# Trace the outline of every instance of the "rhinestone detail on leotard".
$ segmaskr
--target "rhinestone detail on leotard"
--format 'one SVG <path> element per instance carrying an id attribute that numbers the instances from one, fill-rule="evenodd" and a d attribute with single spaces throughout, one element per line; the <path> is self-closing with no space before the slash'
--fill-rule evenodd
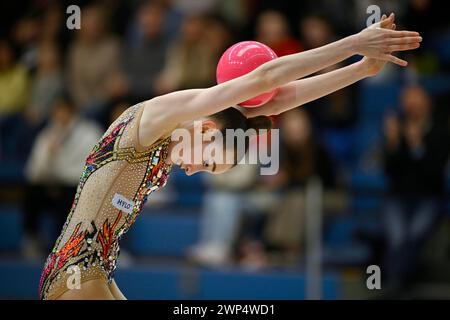
<path id="1" fill-rule="evenodd" d="M 122 137 L 124 131 L 134 118 L 141 105 L 137 105 L 132 107 L 110 127 L 88 155 L 72 206 L 62 232 L 46 262 L 41 277 L 39 290 L 41 299 L 45 299 L 55 286 L 59 286 L 60 291 L 65 289 L 63 283 L 57 283 L 62 275 L 67 276 L 71 266 L 77 266 L 81 272 L 88 278 L 92 269 L 100 270 L 108 280 L 112 281 L 119 253 L 119 239 L 127 232 L 138 216 L 147 200 L 148 195 L 166 184 L 172 166 L 166 162 L 170 137 L 158 141 L 149 148 L 143 151 L 137 151 L 134 146 L 121 147 L 121 139 L 133 139 L 128 137 Z M 146 166 L 139 178 L 140 183 L 133 186 L 133 206 L 130 213 L 126 213 L 121 210 L 108 207 L 108 214 L 100 212 L 96 217 L 96 221 L 78 221 L 73 227 L 69 237 L 69 225 L 74 223 L 74 214 L 85 186 L 90 180 L 92 176 L 102 168 L 102 174 L 107 175 L 114 167 L 106 167 L 107 165 L 119 161 L 125 162 L 124 166 L 129 168 L 133 165 Z M 119 176 L 120 172 L 116 171 L 114 175 Z M 122 144 L 133 144 L 126 141 Z M 90 194 L 85 197 L 95 196 Z M 130 169 L 131 173 L 134 169 Z"/>

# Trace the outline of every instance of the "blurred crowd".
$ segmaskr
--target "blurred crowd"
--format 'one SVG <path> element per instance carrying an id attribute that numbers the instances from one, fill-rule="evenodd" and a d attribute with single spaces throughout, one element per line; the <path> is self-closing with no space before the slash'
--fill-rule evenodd
<path id="1" fill-rule="evenodd" d="M 396 13 L 399 28 L 420 31 L 428 44 L 445 34 L 450 39 L 449 21 L 437 1 L 425 0 L 336 1 L 322 0 L 287 1 L 283 0 L 120 0 L 74 1 L 31 0 L 26 1 L 6 1 L 1 4 L 0 56 L 0 163 L 6 169 L 11 164 L 20 164 L 26 183 L 22 199 L 27 237 L 24 247 L 25 255 L 32 256 L 39 252 L 38 218 L 40 213 L 50 208 L 57 211 L 60 226 L 69 210 L 86 155 L 112 121 L 132 104 L 175 90 L 215 85 L 215 67 L 220 56 L 229 45 L 241 40 L 253 39 L 267 44 L 280 56 L 315 48 L 366 28 L 367 6 L 377 3 L 383 11 Z M 351 133 L 359 123 L 358 86 L 353 86 L 278 117 L 275 123 L 281 130 L 281 170 L 277 176 L 261 177 L 254 166 L 242 166 L 220 177 L 206 177 L 208 186 L 202 209 L 203 220 L 201 242 L 188 253 L 191 260 L 208 265 L 235 263 L 252 268 L 276 264 L 297 263 L 302 260 L 304 250 L 305 188 L 311 178 L 318 178 L 324 186 L 325 212 L 344 212 L 349 210 L 349 177 L 355 163 Z M 429 45 L 415 53 L 406 55 L 410 65 L 406 71 L 389 65 L 377 81 L 397 80 L 404 84 L 398 105 L 386 115 L 380 168 L 387 178 L 389 189 L 382 211 L 384 255 L 379 260 L 389 271 L 388 276 L 393 287 L 402 286 L 414 272 L 418 250 L 440 221 L 446 196 L 446 167 L 449 155 L 449 95 L 435 108 L 435 98 L 417 81 L 422 76 L 438 76 L 450 72 L 450 59 L 444 59 Z M 66 26 L 66 8 L 74 2 L 81 7 L 81 29 L 69 30 Z"/>

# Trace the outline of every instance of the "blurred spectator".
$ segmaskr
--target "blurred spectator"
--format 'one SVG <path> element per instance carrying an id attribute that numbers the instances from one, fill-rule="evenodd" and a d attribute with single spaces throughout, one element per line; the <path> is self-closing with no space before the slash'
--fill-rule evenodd
<path id="1" fill-rule="evenodd" d="M 58 96 L 60 96 L 63 90 L 63 78 L 60 53 L 58 47 L 53 43 L 42 43 L 39 48 L 38 55 L 37 69 L 31 84 L 31 98 L 26 113 L 28 120 L 35 126 L 44 122 L 49 116 L 51 108 L 54 104 Z"/>
<path id="2" fill-rule="evenodd" d="M 43 213 L 50 211 L 55 215 L 58 229 L 62 226 L 65 219 L 70 210 L 84 162 L 90 150 L 101 136 L 102 131 L 97 124 L 80 118 L 72 101 L 66 96 L 60 96 L 53 107 L 49 124 L 43 129 L 37 137 L 27 164 L 25 171 L 26 180 L 30 183 L 27 187 L 24 202 L 24 225 L 26 233 L 26 240 L 24 244 L 24 254 L 29 257 L 36 257 L 41 251 L 39 245 L 45 241 L 38 241 L 39 231 L 39 222 Z"/>
<path id="3" fill-rule="evenodd" d="M 339 160 L 339 165 L 347 166 L 351 162 L 353 142 L 351 138 L 352 134 L 351 131 L 358 119 L 358 109 L 355 91 L 355 87 L 347 87 L 318 100 L 312 102 L 305 106 L 307 111 L 310 112 L 314 126 L 319 129 L 325 138 L 326 147 L 334 158 Z M 323 46 L 335 40 L 336 36 L 329 21 L 319 15 L 310 15 L 300 21 L 300 31 L 303 42 L 307 50 Z M 343 66 L 341 63 L 322 70 L 318 73 L 324 73 L 332 71 Z"/>
<path id="4" fill-rule="evenodd" d="M 221 16 L 212 15 L 207 17 L 206 22 L 207 27 L 205 31 L 205 41 L 209 44 L 209 48 L 214 56 L 214 64 L 216 64 L 225 50 L 232 45 L 233 39 L 229 26 L 226 22 Z"/>
<path id="5" fill-rule="evenodd" d="M 321 99 L 308 104 L 307 110 L 311 113 L 315 123 L 316 123 L 323 128 L 342 129 L 353 127 L 357 122 L 358 118 L 358 105 L 354 88 L 348 87 L 329 95 Z"/>
<path id="6" fill-rule="evenodd" d="M 68 84 L 77 106 L 84 112 L 91 114 L 100 111 L 106 101 L 111 98 L 122 95 L 126 90 L 120 71 L 120 45 L 118 39 L 108 33 L 103 10 L 101 6 L 90 6 L 82 9 L 83 13 L 83 17 L 81 20 L 81 27 L 74 42 L 70 45 L 68 55 Z"/>
<path id="7" fill-rule="evenodd" d="M 41 22 L 38 15 L 34 13 L 29 13 L 18 20 L 13 29 L 12 36 L 15 42 L 20 49 L 20 55 L 18 58 L 25 67 L 30 71 L 34 70 L 36 66 L 36 60 L 37 50 L 36 45 L 39 40 L 40 32 L 42 27 Z"/>
<path id="8" fill-rule="evenodd" d="M 145 100 L 150 98 L 155 95 L 154 82 L 164 66 L 166 52 L 168 45 L 168 39 L 163 33 L 162 29 L 166 15 L 165 8 L 157 3 L 153 2 L 145 2 L 138 10 L 138 25 L 137 36 L 127 47 L 124 57 L 124 68 L 126 73 L 130 95 L 136 100 Z"/>
<path id="9" fill-rule="evenodd" d="M 71 31 L 66 28 L 65 11 L 66 7 L 62 4 L 57 1 L 50 1 L 47 8 L 43 14 L 42 19 L 39 38 L 39 43 L 46 42 L 50 42 L 57 43 L 60 48 L 64 50 L 66 49 L 66 46 L 70 36 Z"/>
<path id="10" fill-rule="evenodd" d="M 174 7 L 182 12 L 186 15 L 193 15 L 206 14 L 214 12 L 220 1 L 218 0 L 171 0 Z"/>
<path id="11" fill-rule="evenodd" d="M 321 134 L 327 150 L 335 161 L 335 167 L 340 166 L 343 174 L 350 167 L 353 159 L 354 141 L 354 129 L 358 123 L 359 115 L 359 109 L 357 92 L 356 87 L 347 87 L 320 99 L 307 104 L 305 109 L 310 115 L 314 125 Z M 339 64 L 336 68 L 340 67 Z"/>
<path id="12" fill-rule="evenodd" d="M 290 36 L 289 24 L 285 16 L 279 12 L 271 10 L 262 13 L 258 18 L 256 29 L 256 40 L 265 44 L 272 48 L 278 56 L 282 56 L 300 52 L 302 48 L 301 44 L 295 39 Z"/>
<path id="13" fill-rule="evenodd" d="M 96 0 L 97 4 L 101 5 L 104 10 L 104 14 L 107 20 L 112 22 L 110 26 L 110 30 L 115 34 L 122 36 L 124 36 L 135 12 L 137 6 L 143 1 L 110 0 Z M 157 1 L 159 0 L 152 0 Z"/>
<path id="14" fill-rule="evenodd" d="M 165 66 L 161 76 L 158 81 L 158 93 L 160 94 L 182 89 L 207 87 L 215 84 L 215 67 L 218 61 L 216 53 L 204 37 L 207 29 L 207 19 L 203 16 L 187 16 L 183 22 L 180 36 L 170 47 L 167 53 L 167 57 Z"/>
<path id="15" fill-rule="evenodd" d="M 305 206 L 304 188 L 311 178 L 318 177 L 326 189 L 334 186 L 334 174 L 331 159 L 324 148 L 314 135 L 311 122 L 306 112 L 295 109 L 280 116 L 281 149 L 280 154 L 281 158 L 280 171 L 278 175 L 272 177 L 271 186 L 282 191 L 279 200 L 271 212 L 265 231 L 265 238 L 270 247 L 280 250 L 285 253 L 289 261 L 297 259 L 302 247 L 304 234 Z"/>
<path id="16" fill-rule="evenodd" d="M 335 37 L 333 30 L 328 21 L 324 17 L 317 15 L 310 15 L 301 20 L 299 26 L 300 30 L 300 34 L 305 50 L 308 50 L 323 46 L 333 41 Z"/>
<path id="17" fill-rule="evenodd" d="M 418 269 L 417 260 L 422 246 L 434 230 L 442 209 L 441 205 L 445 190 L 445 167 L 450 153 L 448 130 L 437 127 L 431 116 L 432 108 L 432 102 L 428 94 L 422 87 L 415 85 L 404 88 L 401 97 L 402 118 L 388 116 L 385 125 L 384 167 L 389 183 L 389 192 L 382 215 L 384 222 L 387 249 L 385 258 L 386 278 L 392 289 L 400 289 L 412 279 Z"/>
<path id="18" fill-rule="evenodd" d="M 29 80 L 27 71 L 23 65 L 17 61 L 17 54 L 13 44 L 10 40 L 4 39 L 0 39 L 0 117 L 11 114 L 23 111 L 28 101 Z"/>
<path id="19" fill-rule="evenodd" d="M 164 8 L 165 14 L 163 29 L 164 36 L 168 38 L 171 41 L 177 38 L 179 34 L 185 13 L 175 6 L 174 5 L 173 0 L 152 0 L 153 3 Z"/>
<path id="20" fill-rule="evenodd" d="M 331 24 L 324 16 L 314 14 L 304 17 L 299 23 L 299 31 L 301 40 L 305 50 L 309 50 L 323 46 L 328 44 L 336 40 L 336 35 Z M 317 72 L 320 73 L 325 73 L 333 70 L 338 66 L 334 65 Z"/>
<path id="21" fill-rule="evenodd" d="M 202 209 L 202 218 L 200 243 L 189 252 L 190 258 L 201 264 L 216 266 L 231 263 L 233 258 L 233 248 L 236 243 L 240 225 L 245 210 L 255 205 L 255 199 L 251 200 L 252 190 L 255 186 L 258 175 L 258 167 L 249 165 L 238 165 L 233 170 L 221 175 L 207 177 L 210 188 L 205 196 Z"/>

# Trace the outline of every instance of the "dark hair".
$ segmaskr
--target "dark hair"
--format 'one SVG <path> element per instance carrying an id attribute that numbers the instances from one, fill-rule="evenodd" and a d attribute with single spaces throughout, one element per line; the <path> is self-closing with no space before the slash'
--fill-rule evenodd
<path id="1" fill-rule="evenodd" d="M 12 59 L 12 63 L 14 66 L 14 63 L 18 60 L 18 56 L 19 50 L 18 45 L 8 36 L 4 37 L 0 37 L 0 46 L 6 47 L 7 49 L 11 51 Z"/>
<path id="2" fill-rule="evenodd" d="M 210 116 L 211 119 L 216 121 L 220 123 L 220 129 L 223 134 L 225 134 L 227 129 L 235 129 L 233 130 L 241 129 L 245 131 L 249 129 L 255 129 L 258 135 L 261 130 L 267 130 L 271 129 L 272 125 L 272 121 L 269 117 L 265 116 L 260 116 L 252 118 L 246 118 L 237 108 L 231 107 L 224 110 L 214 114 Z"/>
<path id="3" fill-rule="evenodd" d="M 252 118 L 246 118 L 237 108 L 231 107 L 210 116 L 211 119 L 219 123 L 219 129 L 223 135 L 224 139 L 227 137 L 226 130 L 229 129 L 237 130 L 242 129 L 245 133 L 248 130 L 253 129 L 256 134 L 261 134 L 261 130 L 268 130 L 272 128 L 272 121 L 270 117 L 264 116 L 260 116 Z M 242 159 L 238 159 L 236 137 L 233 146 L 234 144 L 235 150 L 235 159 L 234 166 Z M 247 153 L 249 146 L 249 137 L 246 137 L 245 142 L 245 153 Z"/>
<path id="4" fill-rule="evenodd" d="M 62 90 L 57 96 L 55 100 L 54 108 L 59 107 L 63 105 L 64 107 L 72 112 L 76 112 L 77 111 L 77 107 L 73 99 L 71 94 L 66 90 Z"/>

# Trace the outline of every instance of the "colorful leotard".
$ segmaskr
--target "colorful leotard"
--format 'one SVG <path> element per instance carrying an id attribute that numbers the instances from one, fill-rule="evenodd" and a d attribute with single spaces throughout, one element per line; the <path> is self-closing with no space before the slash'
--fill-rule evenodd
<path id="1" fill-rule="evenodd" d="M 41 299 L 54 299 L 71 288 L 70 283 L 77 272 L 80 276 L 80 283 L 93 279 L 103 279 L 112 281 L 119 250 L 119 239 L 131 226 L 140 212 L 150 193 L 165 185 L 171 168 L 166 162 L 170 137 L 159 140 L 150 147 L 146 148 L 140 145 L 138 139 L 138 126 L 144 105 L 138 104 L 127 109 L 108 129 L 87 157 L 74 200 L 63 230 L 45 264 L 40 280 L 39 291 Z"/>

